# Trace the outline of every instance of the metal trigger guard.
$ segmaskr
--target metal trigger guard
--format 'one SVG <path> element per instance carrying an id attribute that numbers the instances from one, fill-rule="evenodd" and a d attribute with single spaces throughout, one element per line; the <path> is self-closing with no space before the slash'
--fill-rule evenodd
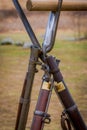
<path id="1" fill-rule="evenodd" d="M 58 9 L 57 11 L 53 12 L 51 12 L 49 18 L 47 27 L 44 40 L 43 42 L 42 49 L 43 53 L 46 54 L 46 53 L 51 51 L 54 45 L 55 39 L 57 28 L 58 23 L 61 9 L 62 5 L 62 0 L 59 0 Z M 15 4 L 16 10 L 17 10 L 20 17 L 29 36 L 31 40 L 31 41 L 33 44 L 41 49 L 41 47 L 38 40 L 37 39 L 34 32 L 33 31 L 31 26 L 28 20 L 27 19 L 27 18 L 24 13 L 24 12 L 21 7 L 18 1 L 19 0 L 13 0 L 14 6 Z"/>

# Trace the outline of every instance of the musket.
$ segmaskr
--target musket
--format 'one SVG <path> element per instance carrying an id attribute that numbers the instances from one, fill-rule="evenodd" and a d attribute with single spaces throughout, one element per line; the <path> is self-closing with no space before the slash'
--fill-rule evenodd
<path id="1" fill-rule="evenodd" d="M 58 0 L 27 0 L 27 9 L 31 11 L 56 11 L 58 6 L 59 2 Z M 87 10 L 87 0 L 63 0 L 63 2 L 61 10 L 64 11 L 83 11 Z"/>
<path id="2" fill-rule="evenodd" d="M 61 71 L 60 73 L 59 64 L 60 61 L 58 59 L 57 62 L 53 56 L 49 56 L 46 58 L 47 62 L 47 63 L 51 71 L 51 72 L 53 75 L 55 83 L 55 87 L 54 88 L 58 97 L 59 97 L 65 109 L 64 112 L 67 113 L 71 121 L 73 126 L 75 129 L 76 130 L 87 130 L 87 126 L 85 124 L 83 119 L 77 106 L 70 93 L 68 89 L 66 84 L 65 84 Z M 69 130 L 71 130 L 70 128 Z"/>
<path id="3" fill-rule="evenodd" d="M 65 7 L 64 5 L 62 6 L 62 0 L 58 0 L 57 3 L 57 11 L 54 12 L 51 7 L 51 12 L 49 18 L 47 28 L 45 35 L 44 41 L 42 47 L 42 49 L 30 25 L 23 11 L 18 2 L 18 0 L 13 0 L 14 3 L 16 8 L 27 31 L 29 36 L 30 36 L 31 40 L 35 47 L 33 49 L 32 47 L 31 53 L 29 65 L 28 74 L 27 79 L 29 80 L 26 81 L 24 86 L 27 87 L 23 90 L 26 92 L 22 93 L 22 99 L 21 101 L 22 105 L 20 110 L 19 113 L 17 127 L 15 130 L 25 130 L 28 114 L 30 104 L 29 99 L 30 101 L 32 86 L 35 73 L 36 65 L 36 64 L 38 61 L 39 56 L 41 60 L 49 67 L 49 71 L 53 76 L 53 82 L 54 80 L 56 84 L 53 85 L 57 94 L 60 98 L 65 109 L 65 111 L 68 115 L 70 118 L 75 130 L 87 130 L 87 127 L 84 122 L 76 105 L 68 90 L 68 89 L 63 79 L 63 77 L 59 69 L 59 61 L 56 62 L 53 56 L 47 56 L 47 54 L 46 53 L 50 51 L 53 47 L 55 39 L 57 28 L 58 23 L 61 9 L 61 6 L 63 11 L 63 6 Z M 49 115 L 50 114 L 45 113 L 48 105 L 45 105 L 49 103 L 50 88 L 49 81 L 45 80 L 44 82 L 43 80 L 42 88 L 39 95 L 39 99 L 37 103 L 35 112 L 34 113 L 34 119 L 32 123 L 31 130 L 41 130 L 43 127 L 42 121 L 42 117 L 45 117 L 45 119 L 48 119 L 48 123 L 50 122 Z M 75 0 L 75 6 L 77 2 L 77 5 L 79 6 L 79 10 L 81 10 L 81 8 L 87 10 L 87 4 L 86 0 L 81 0 L 79 1 L 85 4 L 78 4 L 77 0 L 76 2 Z M 73 5 L 72 7 L 76 9 L 73 2 L 72 1 Z M 47 1 L 45 0 L 42 1 L 46 2 Z M 42 107 L 42 103 L 44 104 Z M 43 0 L 38 1 L 40 2 Z M 36 127 L 37 124 L 37 129 Z M 48 3 L 44 3 L 46 4 Z M 69 6 L 68 8 L 70 8 Z M 46 97 L 46 101 L 45 99 Z M 29 3 L 29 0 L 28 1 Z M 64 4 L 64 1 L 63 3 Z M 44 4 L 43 5 L 44 7 Z"/>
<path id="4" fill-rule="evenodd" d="M 27 120 L 28 116 L 28 114 L 30 106 L 31 95 L 32 87 L 34 79 L 34 78 L 36 71 L 36 66 L 38 61 L 39 49 L 37 47 L 33 46 L 32 45 L 31 50 L 30 58 L 29 60 L 28 71 L 26 75 L 26 78 L 25 79 L 23 88 L 19 104 L 17 118 L 15 128 L 15 130 L 25 130 Z"/>

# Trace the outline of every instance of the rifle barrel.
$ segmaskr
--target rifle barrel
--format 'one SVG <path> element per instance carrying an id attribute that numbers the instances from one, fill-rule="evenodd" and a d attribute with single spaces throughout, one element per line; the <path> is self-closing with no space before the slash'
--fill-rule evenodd
<path id="1" fill-rule="evenodd" d="M 28 10 L 31 11 L 56 11 L 58 7 L 59 2 L 57 1 L 59 0 L 27 0 L 27 4 L 26 5 Z M 62 9 L 60 10 L 65 11 L 87 11 L 87 0 L 63 0 Z"/>

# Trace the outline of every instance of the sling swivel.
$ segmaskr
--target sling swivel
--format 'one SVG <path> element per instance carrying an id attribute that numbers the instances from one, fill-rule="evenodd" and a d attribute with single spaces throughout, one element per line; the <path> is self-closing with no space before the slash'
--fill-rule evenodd
<path id="1" fill-rule="evenodd" d="M 40 116 L 44 117 L 42 118 L 42 122 L 47 123 L 45 124 L 49 124 L 51 121 L 50 116 L 51 115 L 44 112 L 36 110 L 34 113 L 34 115 Z"/>

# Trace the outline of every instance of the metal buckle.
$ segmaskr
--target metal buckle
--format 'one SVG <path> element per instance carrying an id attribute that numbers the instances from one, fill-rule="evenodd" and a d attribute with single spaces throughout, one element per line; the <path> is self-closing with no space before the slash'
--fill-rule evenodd
<path id="1" fill-rule="evenodd" d="M 47 124 L 49 124 L 51 121 L 50 116 L 51 115 L 44 112 L 37 110 L 34 112 L 34 115 L 37 115 L 43 117 L 42 119 L 42 123 L 43 122 Z"/>
<path id="2" fill-rule="evenodd" d="M 61 117 L 61 126 L 63 130 L 72 130 L 71 124 L 69 119 L 65 111 L 63 111 Z"/>

